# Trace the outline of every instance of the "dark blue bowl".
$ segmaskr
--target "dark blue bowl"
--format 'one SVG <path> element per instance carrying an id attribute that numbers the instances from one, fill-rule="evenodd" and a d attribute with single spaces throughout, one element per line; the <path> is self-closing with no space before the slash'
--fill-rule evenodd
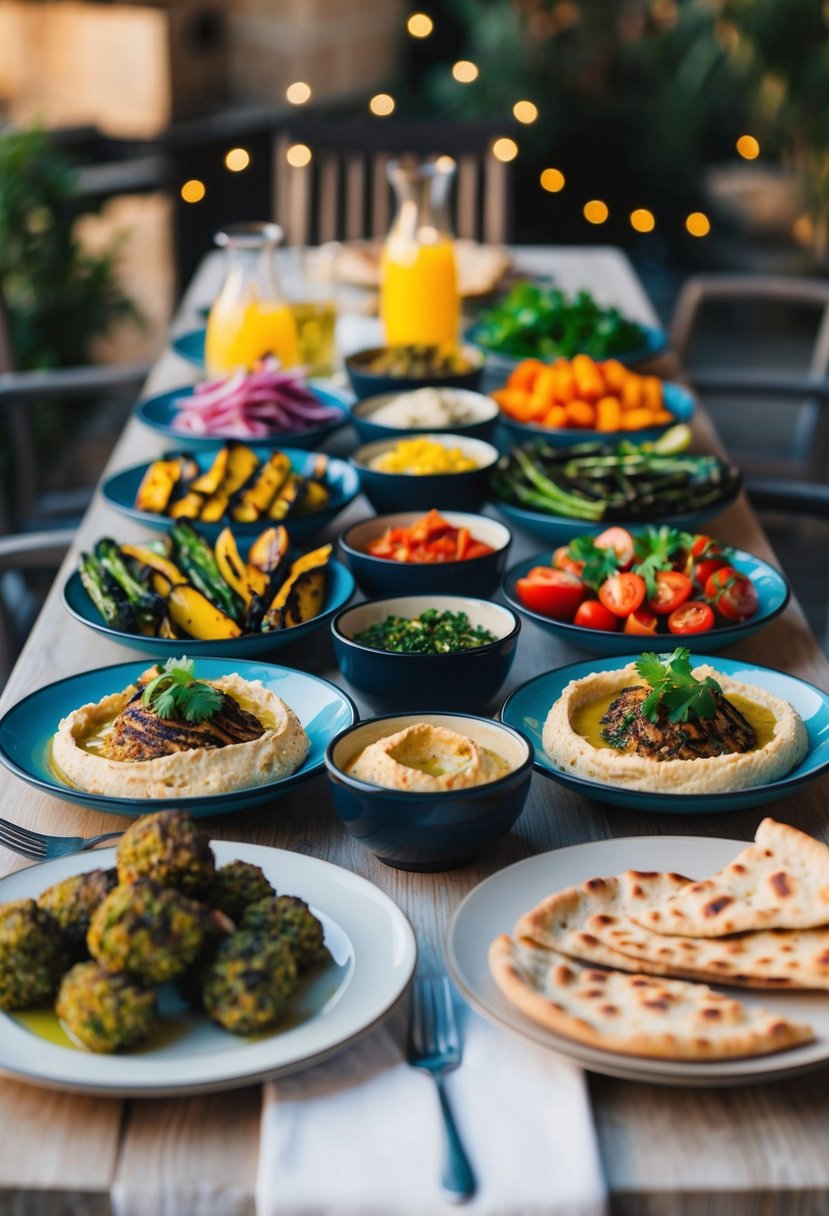
<path id="1" fill-rule="evenodd" d="M 372 596 L 436 593 L 456 594 L 460 591 L 474 597 L 488 598 L 496 591 L 505 568 L 512 535 L 505 525 L 486 516 L 448 511 L 440 512 L 453 527 L 467 527 L 472 537 L 492 547 L 494 553 L 466 560 L 431 564 L 401 562 L 371 555 L 366 551 L 369 543 L 381 537 L 388 528 L 409 527 L 423 516 L 423 511 L 410 511 L 396 514 L 375 516 L 351 525 L 341 536 L 339 542 L 341 552 L 364 594 Z"/>
<path id="2" fill-rule="evenodd" d="M 329 501 L 323 508 L 306 515 L 288 518 L 285 522 L 294 543 L 306 540 L 321 530 L 354 499 L 359 491 L 359 478 L 355 470 L 346 461 L 328 457 L 326 480 L 330 493 Z M 175 521 L 168 516 L 139 510 L 135 505 L 137 491 L 148 467 L 146 463 L 121 470 L 106 479 L 101 488 L 104 499 L 118 512 L 154 530 L 169 532 Z M 210 543 L 214 543 L 225 526 L 230 525 L 237 540 L 253 540 L 272 522 L 267 519 L 246 523 L 224 518 L 216 523 L 193 521 L 198 530 Z M 294 471 L 301 473 L 311 459 L 305 449 L 282 448 Z M 199 450 L 194 459 L 203 473 L 210 465 L 214 454 Z M 261 462 L 265 463 L 271 455 L 271 449 L 251 446 Z"/>
<path id="3" fill-rule="evenodd" d="M 464 346 L 461 353 L 472 365 L 469 371 L 430 377 L 397 376 L 369 371 L 366 365 L 388 348 L 380 347 L 354 352 L 345 359 L 345 366 L 352 387 L 358 399 L 406 391 L 426 386 L 443 386 L 478 390 L 482 378 L 484 358 L 480 350 L 473 346 Z"/>
<path id="4" fill-rule="evenodd" d="M 525 734 L 481 716 L 432 712 L 381 716 L 340 732 L 326 750 L 325 762 L 336 812 L 350 834 L 386 864 L 399 869 L 427 872 L 455 869 L 472 861 L 509 831 L 523 809 L 529 791 L 534 752 Z M 345 774 L 344 767 L 367 745 L 421 721 L 452 729 L 503 756 L 514 766 L 508 775 L 495 781 L 465 789 L 434 793 L 404 792 L 370 784 Z"/>
<path id="5" fill-rule="evenodd" d="M 441 434 L 440 430 L 433 427 L 408 427 L 392 426 L 374 420 L 373 415 L 383 406 L 400 396 L 401 392 L 393 392 L 374 397 L 365 398 L 354 403 L 351 408 L 351 420 L 361 442 L 366 444 L 385 439 L 397 440 L 405 435 L 434 433 Z M 491 442 L 499 421 L 499 407 L 493 399 L 483 394 L 464 389 L 457 391 L 464 397 L 469 399 L 470 407 L 482 416 L 479 420 L 446 428 L 446 432 Z"/>
<path id="6" fill-rule="evenodd" d="M 501 605 L 465 596 L 435 594 L 372 599 L 340 612 L 331 624 L 335 657 L 342 673 L 348 681 L 382 707 L 413 709 L 439 703 L 447 710 L 480 710 L 493 700 L 507 678 L 515 657 L 521 624 L 515 613 Z M 430 655 L 392 652 L 373 648 L 355 640 L 355 635 L 391 615 L 413 618 L 428 609 L 466 613 L 471 625 L 486 628 L 497 640 L 488 644 L 456 653 Z"/>
<path id="7" fill-rule="evenodd" d="M 194 385 L 186 385 L 138 402 L 135 408 L 135 415 L 143 424 L 174 441 L 183 449 L 218 449 L 229 439 L 239 437 L 220 434 L 200 435 L 176 430 L 173 425 L 181 401 L 193 395 Z M 339 410 L 339 417 L 330 422 L 303 430 L 290 432 L 276 432 L 269 436 L 256 438 L 255 443 L 257 447 L 275 450 L 286 444 L 304 450 L 311 450 L 319 446 L 325 439 L 348 423 L 350 395 L 309 383 L 308 388 L 321 404 Z"/>
<path id="8" fill-rule="evenodd" d="M 464 472 L 433 474 L 412 474 L 383 472 L 371 467 L 371 461 L 393 448 L 406 436 L 398 432 L 393 438 L 379 441 L 358 448 L 350 458 L 360 477 L 362 490 L 378 514 L 398 509 L 427 511 L 433 508 L 461 511 L 475 511 L 484 503 L 489 491 L 489 475 L 500 456 L 498 450 L 490 444 L 455 433 L 429 432 L 425 435 L 451 449 L 457 448 L 478 462 L 475 468 Z"/>

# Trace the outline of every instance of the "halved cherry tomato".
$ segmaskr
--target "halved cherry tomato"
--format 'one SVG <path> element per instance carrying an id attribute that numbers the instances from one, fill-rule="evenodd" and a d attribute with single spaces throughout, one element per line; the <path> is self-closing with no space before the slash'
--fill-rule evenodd
<path id="1" fill-rule="evenodd" d="M 658 621 L 655 614 L 644 607 L 633 612 L 626 618 L 623 630 L 625 634 L 644 635 L 652 635 L 656 633 Z"/>
<path id="2" fill-rule="evenodd" d="M 694 634 L 708 631 L 715 625 L 714 613 L 709 604 L 699 601 L 686 601 L 669 615 L 667 623 L 669 631 L 676 634 Z"/>
<path id="3" fill-rule="evenodd" d="M 712 574 L 706 582 L 705 594 L 720 614 L 728 620 L 735 622 L 743 621 L 754 615 L 758 607 L 758 594 L 754 585 L 748 577 L 738 572 L 731 566 L 724 566 Z"/>
<path id="4" fill-rule="evenodd" d="M 520 601 L 531 610 L 558 620 L 572 621 L 576 610 L 585 594 L 585 588 L 581 581 L 572 573 L 547 567 L 533 567 L 524 578 L 517 579 L 516 590 Z"/>
<path id="5" fill-rule="evenodd" d="M 655 595 L 648 600 L 648 607 L 658 615 L 667 615 L 689 599 L 692 591 L 692 580 L 682 572 L 673 570 L 657 571 L 655 576 L 656 588 Z"/>
<path id="6" fill-rule="evenodd" d="M 621 572 L 610 576 L 599 588 L 599 599 L 604 606 L 618 617 L 626 617 L 640 607 L 645 598 L 646 588 L 644 580 L 638 575 L 630 572 Z"/>
<path id="7" fill-rule="evenodd" d="M 691 555 L 696 559 L 701 557 L 715 554 L 721 552 L 721 545 L 713 538 L 705 534 L 695 534 L 691 550 Z"/>
<path id="8" fill-rule="evenodd" d="M 618 618 L 599 601 L 590 599 L 582 602 L 575 613 L 574 624 L 585 628 L 608 631 L 615 631 L 618 623 Z"/>
<path id="9" fill-rule="evenodd" d="M 581 576 L 584 566 L 584 562 L 578 561 L 572 558 L 569 553 L 569 545 L 562 545 L 554 551 L 552 563 L 554 568 L 567 571 L 579 577 Z"/>
<path id="10" fill-rule="evenodd" d="M 694 578 L 698 585 L 704 589 L 711 575 L 720 569 L 728 565 L 727 558 L 720 556 L 709 556 L 695 563 L 694 570 Z"/>
<path id="11" fill-rule="evenodd" d="M 620 526 L 614 526 L 606 529 L 594 538 L 594 543 L 597 547 L 613 549 L 618 559 L 620 567 L 624 569 L 632 565 L 634 553 L 634 539 L 630 532 Z"/>

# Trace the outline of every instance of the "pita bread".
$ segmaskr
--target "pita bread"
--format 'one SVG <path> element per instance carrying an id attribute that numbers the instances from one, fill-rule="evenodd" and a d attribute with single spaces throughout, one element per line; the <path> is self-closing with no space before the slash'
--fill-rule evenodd
<path id="1" fill-rule="evenodd" d="M 649 908 L 631 913 L 636 922 L 658 933 L 696 937 L 716 937 L 751 930 L 779 928 L 803 929 L 829 925 L 829 846 L 791 827 L 766 817 L 759 826 L 753 844 L 748 846 L 727 866 L 705 881 L 696 882 Z"/>
<path id="2" fill-rule="evenodd" d="M 810 1027 L 796 1025 L 769 1011 L 748 1006 L 699 984 L 603 970 L 577 963 L 555 951 L 514 942 L 503 934 L 492 943 L 489 953 L 490 972 L 503 995 L 526 1015 L 553 1032 L 589 1045 L 622 1054 L 679 1060 L 719 1060 L 770 1054 L 810 1041 L 814 1036 Z"/>

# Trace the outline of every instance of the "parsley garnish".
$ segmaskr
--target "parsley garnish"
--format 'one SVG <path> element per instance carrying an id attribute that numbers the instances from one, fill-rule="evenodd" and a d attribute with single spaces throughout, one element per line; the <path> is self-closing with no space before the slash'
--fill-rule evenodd
<path id="1" fill-rule="evenodd" d="M 196 679 L 193 674 L 194 662 L 185 656 L 180 659 L 168 659 L 162 671 L 147 684 L 142 695 L 142 703 L 151 707 L 159 717 L 166 719 L 184 718 L 190 723 L 199 723 L 212 717 L 222 705 L 222 693 L 211 685 Z"/>
<path id="2" fill-rule="evenodd" d="M 568 555 L 575 561 L 583 562 L 584 566 L 580 577 L 585 584 L 597 591 L 602 583 L 619 569 L 620 564 L 618 556 L 611 546 L 597 546 L 593 535 L 579 535 L 568 544 Z"/>
<path id="3" fill-rule="evenodd" d="M 670 722 L 684 722 L 690 719 L 712 718 L 718 709 L 715 694 L 723 692 L 718 683 L 710 676 L 701 681 L 696 679 L 691 672 L 690 651 L 684 647 L 677 647 L 671 655 L 659 656 L 653 652 L 643 653 L 635 665 L 638 674 L 651 687 L 651 691 L 642 703 L 641 712 L 652 722 L 657 722 L 660 705 L 664 707 Z"/>
<path id="4" fill-rule="evenodd" d="M 646 593 L 649 600 L 656 595 L 656 575 L 659 571 L 673 569 L 677 556 L 689 552 L 693 543 L 693 537 L 686 533 L 664 525 L 658 528 L 648 527 L 635 537 L 633 570 L 642 577 L 646 585 Z"/>

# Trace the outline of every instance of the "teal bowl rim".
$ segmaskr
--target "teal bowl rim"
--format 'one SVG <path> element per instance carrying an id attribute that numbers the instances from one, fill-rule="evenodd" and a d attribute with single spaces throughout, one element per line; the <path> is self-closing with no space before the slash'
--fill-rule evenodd
<path id="1" fill-rule="evenodd" d="M 500 720 L 466 712 L 432 709 L 431 710 L 399 711 L 358 720 L 339 732 L 327 745 L 323 758 L 326 769 L 330 776 L 363 793 L 379 797 L 384 800 L 397 800 L 401 798 L 432 799 L 459 801 L 481 792 L 498 789 L 531 775 L 535 762 L 535 750 L 529 737 L 516 728 Z M 429 717 L 462 718 L 484 723 L 501 729 L 523 743 L 527 750 L 527 755 L 520 765 L 499 779 L 460 789 L 444 791 L 403 791 L 377 785 L 349 776 L 333 760 L 334 748 L 355 729 L 381 722 L 413 717 L 426 721 Z"/>
<path id="2" fill-rule="evenodd" d="M 368 655 L 384 655 L 394 659 L 438 660 L 445 658 L 457 659 L 468 655 L 472 657 L 494 651 L 508 641 L 520 635 L 522 624 L 521 618 L 511 607 L 478 597 L 459 595 L 447 592 L 425 592 L 391 594 L 367 598 L 356 604 L 347 604 L 338 611 L 330 622 L 331 634 L 338 641 Z M 412 598 L 427 598 L 431 600 L 454 599 L 495 608 L 512 616 L 513 624 L 509 631 L 491 643 L 445 654 L 417 654 L 384 650 L 361 643 L 343 632 L 339 625 L 340 620 L 348 613 L 366 606 L 371 606 L 398 600 Z"/>
<path id="3" fill-rule="evenodd" d="M 428 512 L 418 509 L 371 515 L 352 522 L 339 536 L 337 543 L 343 553 L 371 563 L 378 563 L 378 569 L 392 569 L 401 565 L 407 568 L 422 567 L 425 571 L 436 567 L 443 569 L 464 568 L 475 562 L 491 561 L 507 553 L 512 545 L 514 538 L 512 531 L 502 520 L 495 520 L 478 512 L 471 512 L 446 508 L 439 511 L 446 517 L 453 515 L 464 515 L 481 518 L 488 523 L 496 523 L 505 529 L 507 536 L 505 543 L 491 553 L 472 558 L 459 559 L 450 562 L 432 563 L 398 563 L 391 559 L 378 556 L 356 548 L 348 542 L 347 538 L 354 528 L 375 521 L 381 526 L 381 521 L 401 515 L 411 514 L 419 518 Z M 390 596 L 373 598 L 395 598 Z"/>

